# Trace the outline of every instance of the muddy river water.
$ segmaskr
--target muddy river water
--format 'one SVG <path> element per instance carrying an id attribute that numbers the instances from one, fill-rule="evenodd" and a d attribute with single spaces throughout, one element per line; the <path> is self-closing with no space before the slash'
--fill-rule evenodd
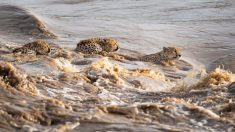
<path id="1" fill-rule="evenodd" d="M 44 0 L 37 1 L 26 0 L 5 0 L 0 2 L 0 131 L 83 131 L 135 131 L 139 132 L 148 131 L 235 131 L 235 86 L 230 84 L 235 81 L 235 2 L 231 0 L 173 0 L 169 1 L 159 0 Z M 164 66 L 147 62 L 127 60 L 116 56 L 86 55 L 75 52 L 76 44 L 81 40 L 94 37 L 111 37 L 118 40 L 120 48 L 117 53 L 121 55 L 136 57 L 161 51 L 163 47 L 171 46 L 181 48 L 183 57 L 176 61 L 175 66 Z M 39 55 L 16 55 L 12 53 L 13 49 L 38 39 L 42 39 L 50 43 L 52 47 L 59 49 L 64 52 L 55 56 Z"/>

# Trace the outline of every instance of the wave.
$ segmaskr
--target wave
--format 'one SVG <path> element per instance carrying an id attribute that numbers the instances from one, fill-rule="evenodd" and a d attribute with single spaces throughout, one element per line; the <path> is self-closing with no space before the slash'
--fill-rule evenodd
<path id="1" fill-rule="evenodd" d="M 215 68 L 220 67 L 226 70 L 228 70 L 234 73 L 235 71 L 235 62 L 234 64 L 235 60 L 235 54 L 228 54 L 230 55 L 226 55 L 218 58 L 213 61 L 207 66 L 207 70 L 210 71 L 214 70 Z"/>
<path id="2" fill-rule="evenodd" d="M 71 5 L 83 3 L 88 2 L 94 1 L 92 0 L 71 0 L 59 1 L 61 0 L 57 1 L 59 0 L 55 1 L 52 3 L 66 4 L 71 4 Z"/>
<path id="3" fill-rule="evenodd" d="M 0 7 L 0 30 L 1 28 L 0 34 L 3 35 L 12 35 L 14 36 L 27 35 L 31 37 L 40 38 L 56 38 L 56 35 L 48 29 L 44 22 L 41 20 L 34 14 L 32 12 L 25 9 L 21 7 L 12 5 L 3 5 L 1 6 Z"/>

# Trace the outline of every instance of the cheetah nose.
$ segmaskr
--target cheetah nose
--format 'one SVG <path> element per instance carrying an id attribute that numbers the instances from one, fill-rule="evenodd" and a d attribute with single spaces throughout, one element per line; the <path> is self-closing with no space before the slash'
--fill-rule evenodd
<path id="1" fill-rule="evenodd" d="M 178 56 L 181 57 L 180 53 Z"/>

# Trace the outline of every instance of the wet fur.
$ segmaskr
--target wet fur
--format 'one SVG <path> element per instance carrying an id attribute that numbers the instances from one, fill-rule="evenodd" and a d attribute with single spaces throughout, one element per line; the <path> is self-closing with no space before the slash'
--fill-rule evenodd
<path id="1" fill-rule="evenodd" d="M 181 53 L 179 48 L 173 47 L 163 47 L 163 50 L 157 53 L 143 56 L 138 58 L 137 60 L 147 62 L 153 62 L 158 64 L 169 65 L 174 65 L 174 62 L 173 61 L 180 58 L 181 57 Z"/>
<path id="2" fill-rule="evenodd" d="M 92 39 L 82 40 L 77 44 L 76 50 L 77 52 L 81 52 L 85 54 L 99 54 L 103 52 L 107 52 L 106 53 L 117 51 L 119 47 L 116 40 L 111 38 L 90 38 Z"/>
<path id="3" fill-rule="evenodd" d="M 40 40 L 39 40 L 26 44 L 19 48 L 14 49 L 13 52 L 13 53 L 17 53 L 26 54 L 35 53 L 37 55 L 48 55 L 50 52 L 50 46 L 46 41 Z"/>

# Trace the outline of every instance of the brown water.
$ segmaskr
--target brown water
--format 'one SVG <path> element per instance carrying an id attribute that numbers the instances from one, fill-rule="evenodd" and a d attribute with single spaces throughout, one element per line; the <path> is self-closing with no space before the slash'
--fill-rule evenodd
<path id="1" fill-rule="evenodd" d="M 9 0 L 0 2 L 0 81 L 0 120 L 0 131 L 126 131 L 234 131 L 235 111 L 234 96 L 229 94 L 227 86 L 235 80 L 234 74 L 227 71 L 235 72 L 234 54 L 235 46 L 235 26 L 234 22 L 235 18 L 235 5 L 234 1 L 210 0 L 194 0 L 190 1 L 182 0 L 163 1 L 159 0 L 141 0 L 137 1 L 131 0 L 110 1 L 92 0 L 46 0 L 36 1 L 24 0 L 18 1 Z M 183 56 L 174 67 L 168 67 L 136 61 L 120 60 L 114 56 L 106 57 L 97 55 L 89 56 L 78 54 L 73 51 L 78 41 L 89 37 L 112 37 L 118 40 L 121 48 L 118 52 L 129 56 L 137 56 L 157 52 L 161 50 L 163 46 L 174 46 L 182 48 Z M 14 55 L 10 52 L 15 48 L 39 38 L 49 41 L 56 47 L 62 47 L 65 54 L 58 56 Z M 219 65 L 226 70 L 216 69 Z"/>

